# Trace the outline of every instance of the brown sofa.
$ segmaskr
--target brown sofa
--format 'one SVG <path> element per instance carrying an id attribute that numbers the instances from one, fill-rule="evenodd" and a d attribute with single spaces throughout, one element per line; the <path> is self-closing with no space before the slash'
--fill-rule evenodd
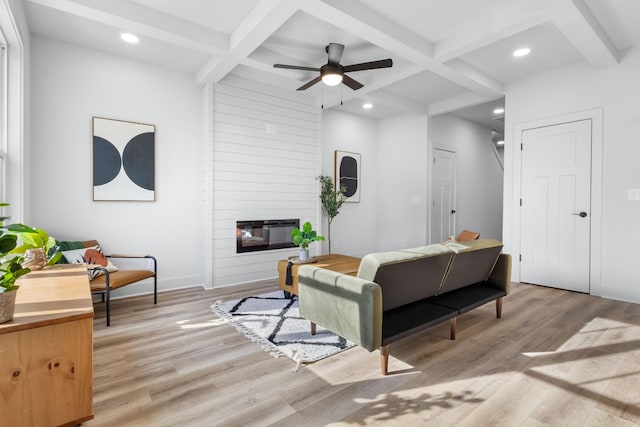
<path id="1" fill-rule="evenodd" d="M 317 324 L 371 351 L 380 349 L 382 374 L 386 376 L 390 344 L 405 337 L 445 321 L 451 321 L 451 339 L 455 339 L 457 316 L 489 302 L 496 301 L 497 318 L 501 318 L 502 300 L 510 291 L 511 256 L 501 253 L 502 243 L 492 239 L 481 239 L 465 242 L 454 242 L 365 255 L 362 261 L 356 278 L 309 265 L 299 267 L 298 274 L 300 315 L 311 321 L 313 330 Z"/>

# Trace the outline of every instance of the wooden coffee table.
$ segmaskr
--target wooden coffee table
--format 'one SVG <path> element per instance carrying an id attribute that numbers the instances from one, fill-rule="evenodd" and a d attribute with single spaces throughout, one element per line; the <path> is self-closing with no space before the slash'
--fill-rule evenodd
<path id="1" fill-rule="evenodd" d="M 308 265 L 323 268 L 334 271 L 355 276 L 357 273 L 361 260 L 360 258 L 337 254 L 331 254 L 327 255 L 322 255 L 317 257 L 317 262 L 306 264 L 292 264 L 292 285 L 286 285 L 286 272 L 289 260 L 279 260 L 277 268 L 279 275 L 279 289 L 283 290 L 286 297 L 287 293 L 297 295 L 298 293 L 298 268 L 302 265 Z"/>

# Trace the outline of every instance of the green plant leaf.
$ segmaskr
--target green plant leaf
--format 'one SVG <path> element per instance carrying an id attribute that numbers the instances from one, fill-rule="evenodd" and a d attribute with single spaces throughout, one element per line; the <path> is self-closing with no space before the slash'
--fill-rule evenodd
<path id="1" fill-rule="evenodd" d="M 0 254 L 4 254 L 9 252 L 11 251 L 16 247 L 17 243 L 17 236 L 8 234 L 0 236 Z"/>
<path id="2" fill-rule="evenodd" d="M 21 233 L 36 233 L 36 230 L 33 228 L 25 225 L 23 224 L 18 223 L 14 224 L 11 224 L 6 226 L 5 228 L 11 232 L 20 234 Z"/>
<path id="3" fill-rule="evenodd" d="M 62 257 L 62 252 L 58 251 L 56 252 L 55 252 L 53 256 L 50 257 L 47 263 L 47 265 L 55 265 Z"/>

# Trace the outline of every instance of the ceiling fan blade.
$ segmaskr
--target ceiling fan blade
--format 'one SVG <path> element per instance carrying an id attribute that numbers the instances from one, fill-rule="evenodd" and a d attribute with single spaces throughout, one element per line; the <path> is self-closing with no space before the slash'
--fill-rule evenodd
<path id="1" fill-rule="evenodd" d="M 274 64 L 273 66 L 274 68 L 291 69 L 299 70 L 312 71 L 320 71 L 320 68 L 312 67 L 300 66 L 292 65 L 278 64 Z"/>
<path id="2" fill-rule="evenodd" d="M 322 77 L 321 76 L 317 76 L 317 77 L 306 83 L 302 86 L 297 89 L 299 91 L 305 90 L 312 86 L 320 81 L 321 81 Z"/>
<path id="3" fill-rule="evenodd" d="M 327 46 L 326 50 L 328 54 L 328 63 L 338 65 L 342 57 L 344 49 L 344 45 L 336 43 L 331 43 Z"/>
<path id="4" fill-rule="evenodd" d="M 353 90 L 357 90 L 363 87 L 363 85 L 357 81 L 350 77 L 346 75 L 343 75 L 343 78 L 342 83 L 346 85 L 352 89 Z"/>
<path id="5" fill-rule="evenodd" d="M 392 59 L 383 59 L 385 60 L 380 60 L 362 63 L 344 66 L 343 71 L 346 72 L 358 71 L 374 69 L 392 67 L 393 63 Z"/>

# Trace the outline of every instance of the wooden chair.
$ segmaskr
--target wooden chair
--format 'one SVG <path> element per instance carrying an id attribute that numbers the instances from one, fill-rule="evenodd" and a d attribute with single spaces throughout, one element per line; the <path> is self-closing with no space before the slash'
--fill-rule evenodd
<path id="1" fill-rule="evenodd" d="M 110 327 L 110 299 L 111 291 L 146 279 L 153 278 L 154 288 L 153 302 L 157 305 L 157 262 L 156 258 L 150 255 L 140 255 L 112 254 L 103 256 L 108 259 L 148 259 L 152 261 L 153 265 L 153 271 L 145 269 L 124 269 L 116 271 L 109 271 L 108 266 L 103 266 L 95 264 L 89 259 L 83 257 L 81 261 L 88 264 L 88 271 L 99 272 L 103 273 L 91 279 L 90 280 L 91 293 L 101 295 L 102 302 L 106 302 L 106 324 Z M 99 243 L 95 240 L 88 241 L 68 242 L 58 242 L 64 256 L 65 251 L 99 247 Z M 66 262 L 73 262 L 70 259 Z"/>

